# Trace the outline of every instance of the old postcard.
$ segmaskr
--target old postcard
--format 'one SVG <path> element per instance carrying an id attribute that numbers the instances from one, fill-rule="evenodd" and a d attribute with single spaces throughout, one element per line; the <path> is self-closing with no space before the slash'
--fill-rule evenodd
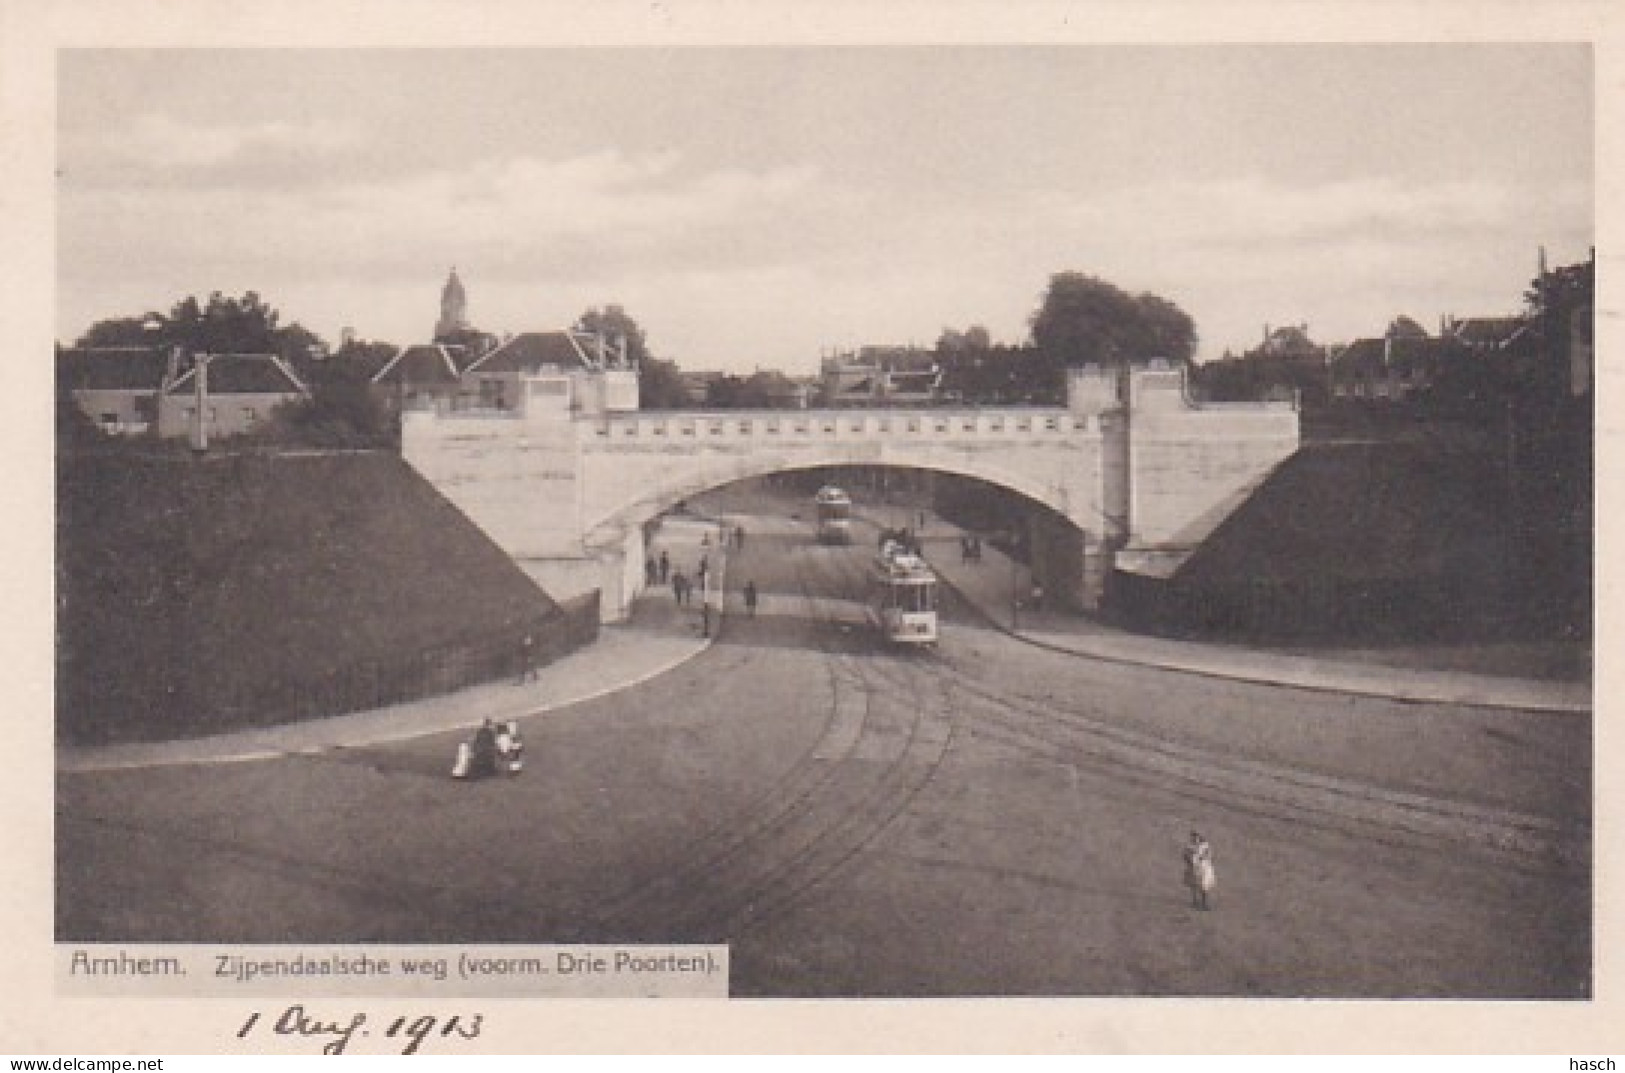
<path id="1" fill-rule="evenodd" d="M 1601 1053 L 1619 1049 L 1616 787 L 1609 658 L 1610 347 L 1620 344 L 1611 266 L 1618 151 L 1619 15 L 1592 4 L 878 5 L 861 13 L 771 5 L 389 7 L 381 4 L 28 4 L 3 9 L 12 445 L 26 492 L 14 525 L 7 917 L 13 963 L 0 1037 L 13 1054 L 449 1054 L 630 1050 Z"/>

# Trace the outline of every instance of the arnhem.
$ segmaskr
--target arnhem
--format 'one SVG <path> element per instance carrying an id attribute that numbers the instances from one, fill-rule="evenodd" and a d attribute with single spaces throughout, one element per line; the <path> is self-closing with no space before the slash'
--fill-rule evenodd
<path id="1" fill-rule="evenodd" d="M 70 975 L 185 975 L 180 959 L 173 957 L 132 957 L 122 950 L 115 956 L 93 957 L 85 949 L 75 949 L 70 964 Z"/>

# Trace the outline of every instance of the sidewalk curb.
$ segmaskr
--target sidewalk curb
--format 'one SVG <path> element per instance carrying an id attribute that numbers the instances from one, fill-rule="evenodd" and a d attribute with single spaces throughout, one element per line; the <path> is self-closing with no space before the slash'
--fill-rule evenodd
<path id="1" fill-rule="evenodd" d="M 156 753 L 173 749 L 176 753 L 194 752 L 200 755 L 136 757 L 115 760 L 88 754 L 118 749 L 123 746 L 90 746 L 74 751 L 82 755 L 63 757 L 61 747 L 57 748 L 56 769 L 58 773 L 90 773 L 215 763 L 244 763 L 298 756 L 313 756 L 340 750 L 403 741 L 449 732 L 469 725 L 469 717 L 452 720 L 449 716 L 443 725 L 422 724 L 385 731 L 354 742 L 342 741 L 255 749 L 208 755 L 186 746 L 200 746 L 212 739 L 204 738 L 150 744 Z M 549 701 L 516 703 L 515 710 L 500 708 L 473 718 L 497 721 L 528 719 L 596 700 L 634 687 L 669 672 L 703 654 L 715 641 L 715 636 L 692 649 L 628 679 L 583 693 Z M 332 720 L 378 715 L 376 710 L 326 717 Z M 275 733 L 277 728 L 261 728 L 264 733 Z M 290 728 L 316 722 L 308 721 L 304 724 L 287 724 Z"/>
<path id="2" fill-rule="evenodd" d="M 1153 657 L 1101 652 L 1059 643 L 1004 624 L 995 613 L 973 599 L 942 570 L 935 569 L 940 583 L 955 592 L 959 599 L 998 632 L 1026 644 L 1060 654 L 1124 666 L 1142 666 L 1218 680 L 1280 687 L 1333 695 L 1370 697 L 1411 704 L 1451 705 L 1496 710 L 1532 712 L 1589 717 L 1594 714 L 1594 703 L 1578 703 L 1558 698 L 1545 699 L 1537 697 L 1520 699 L 1490 695 L 1463 696 L 1442 690 L 1388 688 L 1349 682 L 1337 683 L 1292 676 L 1276 676 L 1211 666 L 1196 666 Z M 879 528 L 874 518 L 854 512 L 854 517 Z M 1132 644 L 1139 635 L 1124 633 L 1125 640 Z M 1480 675 L 1474 677 L 1491 683 L 1497 680 Z M 1512 679 L 1523 684 L 1528 679 Z M 1397 674 L 1404 669 L 1392 668 Z"/>
<path id="3" fill-rule="evenodd" d="M 1255 674 L 1212 667 L 1197 667 L 1148 657 L 1134 657 L 1088 650 L 1056 643 L 1006 626 L 991 612 L 974 601 L 940 572 L 939 581 L 957 594 L 962 601 L 998 632 L 1026 644 L 1060 654 L 1126 666 L 1143 666 L 1189 675 L 1256 685 L 1268 685 L 1326 694 L 1384 699 L 1399 703 L 1449 705 L 1499 710 L 1537 712 L 1558 715 L 1592 716 L 1593 705 L 1535 698 L 1524 701 L 1495 697 L 1468 697 L 1448 695 L 1442 692 L 1426 696 L 1422 693 L 1359 686 L 1351 683 L 1337 684 Z"/>

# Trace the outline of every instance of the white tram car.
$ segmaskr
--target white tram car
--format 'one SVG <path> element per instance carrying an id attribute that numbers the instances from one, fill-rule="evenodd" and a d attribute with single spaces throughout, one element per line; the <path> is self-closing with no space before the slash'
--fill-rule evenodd
<path id="1" fill-rule="evenodd" d="M 896 644 L 935 645 L 938 639 L 937 604 L 937 578 L 923 558 L 908 551 L 899 543 L 888 541 L 883 545 L 874 567 L 871 602 L 869 612 L 872 621 L 887 640 Z"/>
<path id="2" fill-rule="evenodd" d="M 818 491 L 815 497 L 817 524 L 816 538 L 821 544 L 851 544 L 851 499 L 842 489 L 832 486 L 825 486 Z"/>

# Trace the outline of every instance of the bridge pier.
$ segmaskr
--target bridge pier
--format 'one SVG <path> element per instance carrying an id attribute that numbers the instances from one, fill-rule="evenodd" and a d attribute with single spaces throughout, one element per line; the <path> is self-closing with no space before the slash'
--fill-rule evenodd
<path id="1" fill-rule="evenodd" d="M 588 549 L 598 568 L 600 583 L 600 620 L 606 624 L 625 621 L 637 596 L 643 591 L 645 583 L 644 568 L 647 552 L 643 528 L 640 524 L 620 530 L 608 539 L 594 542 Z"/>
<path id="2" fill-rule="evenodd" d="M 1064 519 L 1045 511 L 1034 510 L 1027 514 L 1026 532 L 1032 576 L 1045 593 L 1045 601 L 1050 607 L 1092 614 L 1100 609 L 1104 593 L 1105 580 L 1111 569 L 1114 554 L 1111 546 L 1096 533 L 1081 529 Z"/>

